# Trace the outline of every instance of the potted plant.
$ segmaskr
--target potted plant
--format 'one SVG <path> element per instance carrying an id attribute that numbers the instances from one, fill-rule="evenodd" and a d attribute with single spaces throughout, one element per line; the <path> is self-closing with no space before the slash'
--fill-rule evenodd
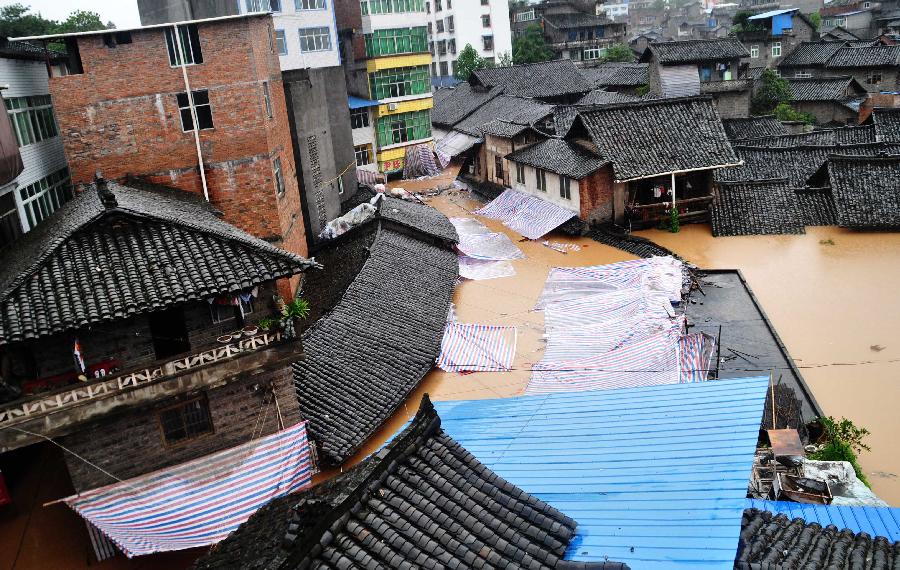
<path id="1" fill-rule="evenodd" d="M 295 320 L 300 319 L 304 319 L 308 317 L 310 313 L 309 303 L 305 299 L 297 298 L 286 304 L 279 296 L 275 300 L 279 315 L 272 317 L 266 317 L 260 320 L 258 324 L 259 330 L 268 331 L 276 328 L 280 328 L 285 338 L 294 338 L 296 334 Z M 245 328 L 245 334 L 249 334 Z"/>

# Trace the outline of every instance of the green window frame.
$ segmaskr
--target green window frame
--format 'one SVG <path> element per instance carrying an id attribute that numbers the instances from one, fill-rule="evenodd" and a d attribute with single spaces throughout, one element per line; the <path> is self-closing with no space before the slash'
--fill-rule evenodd
<path id="1" fill-rule="evenodd" d="M 394 28 L 374 30 L 372 34 L 365 34 L 366 57 L 375 57 L 411 53 L 420 53 L 428 51 L 427 29 L 423 26 L 410 28 Z"/>
<path id="2" fill-rule="evenodd" d="M 363 16 L 371 14 L 383 14 L 413 12 L 426 12 L 425 0 L 361 0 L 361 12 Z"/>
<path id="3" fill-rule="evenodd" d="M 35 95 L 37 96 L 14 97 L 5 99 L 6 106 L 16 137 L 19 147 L 23 147 L 38 142 L 54 137 L 58 135 L 51 99 L 49 95 Z"/>
<path id="4" fill-rule="evenodd" d="M 378 100 L 422 94 L 430 92 L 431 86 L 429 69 L 427 65 L 422 65 L 382 70 L 369 74 L 370 94 L 372 99 Z"/>
<path id="5" fill-rule="evenodd" d="M 376 131 L 379 147 L 382 147 L 429 138 L 431 134 L 430 110 L 422 110 L 385 116 L 378 119 Z"/>

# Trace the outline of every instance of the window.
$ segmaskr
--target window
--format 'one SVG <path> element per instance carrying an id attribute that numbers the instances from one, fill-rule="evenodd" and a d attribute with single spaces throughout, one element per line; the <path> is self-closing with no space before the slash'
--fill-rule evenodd
<path id="1" fill-rule="evenodd" d="M 200 130 L 213 129 L 213 123 L 209 98 L 207 90 L 192 91 L 194 107 Z M 176 95 L 178 103 L 183 132 L 194 131 L 193 119 L 191 111 L 190 103 L 187 93 L 180 93 Z"/>
<path id="2" fill-rule="evenodd" d="M 499 156 L 495 156 L 495 179 L 504 180 L 503 164 L 503 159 Z"/>
<path id="3" fill-rule="evenodd" d="M 440 75 L 443 76 L 448 76 L 449 74 L 448 62 L 444 61 L 445 62 L 440 62 Z"/>
<path id="4" fill-rule="evenodd" d="M 430 14 L 431 13 L 430 2 L 427 2 L 425 3 L 426 13 Z"/>
<path id="5" fill-rule="evenodd" d="M 246 0 L 247 13 L 268 11 L 269 9 L 268 2 L 265 0 Z"/>
<path id="6" fill-rule="evenodd" d="M 23 233 L 22 227 L 15 201 L 12 191 L 0 196 L 0 249 L 4 248 L 16 241 Z"/>
<path id="7" fill-rule="evenodd" d="M 442 11 L 442 0 L 434 0 L 435 12 L 436 13 Z"/>
<path id="8" fill-rule="evenodd" d="M 182 50 L 185 58 L 185 65 L 191 65 L 203 63 L 200 39 L 199 38 L 198 28 L 196 24 L 187 24 L 178 26 L 178 35 L 180 39 L 181 49 L 179 50 L 179 43 L 175 39 L 175 35 L 172 28 L 165 28 L 165 36 L 169 59 L 170 66 L 181 66 L 181 61 L 180 57 Z"/>
<path id="9" fill-rule="evenodd" d="M 373 163 L 373 159 L 372 144 L 362 144 L 354 147 L 356 162 L 357 166 L 365 166 Z"/>
<path id="10" fill-rule="evenodd" d="M 751 45 L 750 50 L 750 57 L 755 59 L 759 57 L 759 46 L 757 45 Z"/>
<path id="11" fill-rule="evenodd" d="M 442 20 L 437 20 L 436 23 L 436 29 L 437 33 L 443 33 L 445 29 L 444 26 L 444 21 Z"/>
<path id="12" fill-rule="evenodd" d="M 493 37 L 491 36 L 483 36 L 482 39 L 483 45 L 483 49 L 486 51 L 492 51 L 493 49 Z"/>
<path id="13" fill-rule="evenodd" d="M 866 9 L 870 8 L 871 6 L 871 2 L 867 2 L 869 1 L 863 3 L 863 8 Z"/>
<path id="14" fill-rule="evenodd" d="M 456 59 L 451 62 L 451 67 L 452 73 L 455 77 L 457 75 L 457 71 L 458 67 Z M 455 43 L 454 45 L 454 49 L 453 53 L 455 53 Z"/>
<path id="15" fill-rule="evenodd" d="M 811 78 L 812 76 L 811 72 L 805 71 L 798 71 L 796 72 L 795 73 L 795 78 Z"/>
<path id="16" fill-rule="evenodd" d="M 38 95 L 23 97 L 12 97 L 4 100 L 17 138 L 18 146 L 23 147 L 50 138 L 57 136 L 58 132 L 54 116 L 50 95 Z"/>
<path id="17" fill-rule="evenodd" d="M 594 47 L 592 48 L 585 48 L 582 53 L 582 60 L 588 60 L 599 59 L 601 56 L 604 50 L 598 47 Z"/>
<path id="18" fill-rule="evenodd" d="M 269 6 L 271 11 L 274 12 L 281 12 L 281 0 L 269 0 Z"/>
<path id="19" fill-rule="evenodd" d="M 158 416 L 165 443 L 170 445 L 180 443 L 213 432 L 212 424 L 209 413 L 207 398 L 203 396 L 161 411 Z"/>
<path id="20" fill-rule="evenodd" d="M 448 10 L 452 8 L 452 0 L 447 0 L 447 8 Z"/>
<path id="21" fill-rule="evenodd" d="M 355 129 L 364 128 L 369 126 L 369 113 L 367 108 L 363 107 L 364 108 L 351 109 L 350 113 L 351 123 L 351 129 Z"/>
<path id="22" fill-rule="evenodd" d="M 112 32 L 103 35 L 104 44 L 109 48 L 114 48 L 120 45 L 132 43 L 132 37 L 131 32 L 125 31 L 121 32 Z"/>
<path id="23" fill-rule="evenodd" d="M 546 178 L 546 173 L 543 169 L 535 168 L 536 183 L 537 189 L 541 191 L 545 192 L 547 191 Z"/>
<path id="24" fill-rule="evenodd" d="M 882 73 L 879 71 L 869 71 L 867 74 L 866 83 L 873 85 L 879 85 L 882 81 Z"/>
<path id="25" fill-rule="evenodd" d="M 446 40 L 439 40 L 437 43 L 437 51 L 438 55 L 446 55 L 447 51 L 446 42 Z"/>
<path id="26" fill-rule="evenodd" d="M 449 40 L 448 41 L 448 51 L 452 54 L 456 54 L 457 52 L 455 39 L 451 39 Z"/>
<path id="27" fill-rule="evenodd" d="M 531 21 L 535 19 L 535 12 L 532 8 L 532 10 L 525 11 L 516 13 L 515 18 L 515 22 L 522 22 Z"/>
<path id="28" fill-rule="evenodd" d="M 488 28 L 491 26 L 491 22 L 490 15 L 482 15 L 481 18 L 482 25 L 484 28 Z"/>
<path id="29" fill-rule="evenodd" d="M 273 118 L 273 112 L 270 95 L 269 88 L 269 84 L 266 80 L 263 83 L 263 90 L 265 106 L 266 116 L 268 118 Z"/>
<path id="30" fill-rule="evenodd" d="M 382 70 L 369 74 L 371 98 L 377 100 L 395 97 L 422 94 L 430 92 L 431 86 L 428 66 L 423 65 Z"/>
<path id="31" fill-rule="evenodd" d="M 331 50 L 331 41 L 329 27 L 315 27 L 313 28 L 304 28 L 299 30 L 300 44 L 300 51 L 305 53 L 310 52 Z"/>
<path id="32" fill-rule="evenodd" d="M 74 194 L 72 190 L 68 169 L 63 168 L 27 186 L 18 189 L 21 202 L 25 213 L 27 225 L 29 230 L 33 228 L 64 204 L 73 198 Z"/>
<path id="33" fill-rule="evenodd" d="M 273 167 L 274 181 L 276 193 L 276 196 L 283 196 L 285 192 L 285 187 L 280 157 L 276 157 L 273 162 Z"/>
<path id="34" fill-rule="evenodd" d="M 430 22 L 428 22 L 427 25 L 427 32 L 429 36 L 433 34 L 433 24 Z"/>
<path id="35" fill-rule="evenodd" d="M 560 175 L 559 181 L 560 185 L 560 197 L 569 200 L 571 199 L 571 194 L 570 190 L 571 186 L 571 181 L 568 177 Z"/>
<path id="36" fill-rule="evenodd" d="M 773 42 L 772 46 L 771 47 L 771 53 L 772 57 L 780 57 L 781 55 L 781 42 Z"/>
<path id="37" fill-rule="evenodd" d="M 282 30 L 275 30 L 275 36 L 276 52 L 280 55 L 288 55 L 288 50 L 286 40 L 285 30 L 281 29 Z"/>
<path id="38" fill-rule="evenodd" d="M 437 62 L 432 62 L 431 67 L 431 74 L 432 76 L 436 76 L 438 75 L 437 66 Z"/>
<path id="39" fill-rule="evenodd" d="M 371 57 L 409 53 L 420 53 L 428 50 L 428 32 L 424 26 L 409 28 L 395 28 L 374 30 L 371 34 L 365 34 L 366 56 Z"/>
<path id="40" fill-rule="evenodd" d="M 454 17 L 449 15 L 446 19 L 446 28 L 448 32 L 454 32 Z"/>
<path id="41" fill-rule="evenodd" d="M 295 0 L 295 8 L 297 11 L 312 10 L 322 10 L 326 9 L 326 0 Z"/>
<path id="42" fill-rule="evenodd" d="M 431 122 L 429 110 L 422 110 L 379 117 L 376 127 L 378 145 L 382 147 L 431 137 Z"/>
<path id="43" fill-rule="evenodd" d="M 343 195 L 344 191 L 343 179 L 342 175 L 337 178 L 338 192 L 339 195 Z"/>
<path id="44" fill-rule="evenodd" d="M 780 70 L 776 68 L 777 69 L 772 69 L 773 73 L 778 77 L 781 77 L 782 75 Z"/>
<path id="45" fill-rule="evenodd" d="M 489 0 L 481 0 L 481 2 L 480 2 L 482 6 L 488 6 L 489 4 Z"/>
<path id="46" fill-rule="evenodd" d="M 525 165 L 518 163 L 516 163 L 516 182 L 521 184 L 525 184 Z"/>

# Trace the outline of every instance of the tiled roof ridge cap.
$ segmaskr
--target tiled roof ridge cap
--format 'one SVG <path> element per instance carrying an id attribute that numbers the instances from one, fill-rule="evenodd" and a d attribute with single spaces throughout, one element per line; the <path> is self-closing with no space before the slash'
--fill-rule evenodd
<path id="1" fill-rule="evenodd" d="M 868 162 L 872 161 L 887 162 L 900 162 L 900 155 L 893 155 L 885 153 L 880 153 L 876 155 L 855 155 L 833 154 L 828 154 L 828 162 Z"/>
<path id="2" fill-rule="evenodd" d="M 827 148 L 852 148 L 875 147 L 882 147 L 886 144 L 883 142 L 866 142 L 862 143 L 856 143 L 842 144 L 838 143 L 832 144 L 823 144 L 817 145 L 813 144 L 799 145 L 788 147 L 758 146 L 741 144 L 732 144 L 732 148 L 738 148 L 748 150 L 763 150 L 782 151 L 805 150 L 813 150 Z M 733 141 L 736 143 L 742 143 L 753 139 L 743 139 L 738 141 Z M 772 138 L 785 135 L 773 135 L 769 137 L 760 137 L 763 138 Z M 897 155 L 888 155 L 892 157 Z"/>
<path id="3" fill-rule="evenodd" d="M 334 537 L 348 521 L 351 515 L 361 509 L 367 495 L 374 493 L 387 477 L 420 448 L 424 441 L 441 432 L 441 421 L 427 393 L 423 395 L 417 414 L 404 431 L 363 463 L 335 479 L 322 485 L 335 485 L 340 482 L 349 482 L 353 486 L 350 490 L 332 494 L 334 500 L 312 496 L 315 490 L 307 491 L 292 510 L 292 518 L 281 546 L 290 553 L 279 568 L 285 570 L 301 567 L 305 568 L 330 544 Z"/>
<path id="4" fill-rule="evenodd" d="M 720 186 L 735 186 L 739 185 L 743 186 L 752 185 L 750 186 L 765 185 L 770 185 L 774 183 L 781 183 L 788 184 L 790 179 L 783 177 L 773 177 L 775 178 L 746 180 L 736 180 L 720 181 L 716 183 Z"/>
<path id="5" fill-rule="evenodd" d="M 595 113 L 624 108 L 641 107 L 667 105 L 672 105 L 680 103 L 697 102 L 708 102 L 712 101 L 712 95 L 699 95 L 701 96 L 678 97 L 668 98 L 650 99 L 638 101 L 599 105 L 589 110 L 584 111 L 584 113 Z"/>

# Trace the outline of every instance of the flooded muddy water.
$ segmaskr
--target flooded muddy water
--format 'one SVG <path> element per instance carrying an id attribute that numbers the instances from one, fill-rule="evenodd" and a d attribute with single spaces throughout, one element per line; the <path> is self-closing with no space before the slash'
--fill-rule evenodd
<path id="1" fill-rule="evenodd" d="M 785 344 L 825 414 L 846 417 L 873 432 L 867 440 L 873 451 L 861 453 L 861 463 L 875 492 L 892 506 L 900 506 L 900 420 L 900 294 L 900 234 L 858 233 L 832 227 L 807 228 L 806 235 L 713 238 L 707 225 L 690 225 L 677 234 L 654 230 L 637 233 L 666 247 L 700 267 L 741 270 Z"/>

